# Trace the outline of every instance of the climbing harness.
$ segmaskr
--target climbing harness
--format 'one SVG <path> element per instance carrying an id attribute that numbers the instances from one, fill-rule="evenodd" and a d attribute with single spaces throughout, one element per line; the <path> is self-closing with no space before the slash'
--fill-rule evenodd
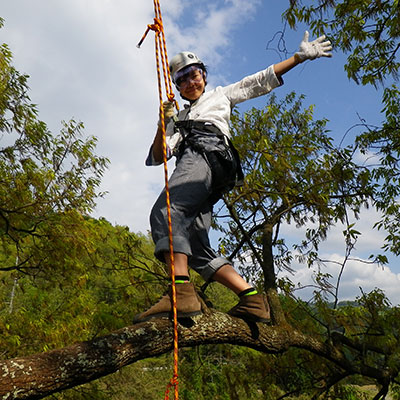
<path id="1" fill-rule="evenodd" d="M 190 147 L 203 156 L 209 165 L 212 173 L 212 192 L 209 199 L 212 204 L 216 203 L 220 199 L 222 198 L 223 194 L 229 192 L 233 187 L 242 185 L 244 178 L 239 155 L 231 140 L 225 135 L 214 125 L 208 122 L 192 120 L 175 121 L 175 128 L 179 129 L 183 138 L 180 144 L 177 157 L 180 158 L 186 146 Z"/>
<path id="2" fill-rule="evenodd" d="M 175 107 L 178 109 L 177 103 L 174 98 L 170 73 L 168 65 L 168 61 L 165 37 L 159 0 L 153 0 L 154 6 L 155 16 L 153 24 L 149 24 L 143 36 L 137 46 L 139 49 L 150 30 L 155 31 L 155 47 L 157 71 L 159 95 L 160 107 L 160 119 L 163 138 L 163 151 L 164 173 L 168 223 L 169 241 L 170 267 L 171 271 L 173 319 L 174 337 L 174 361 L 173 376 L 167 386 L 165 394 L 164 400 L 169 400 L 169 393 L 171 388 L 174 387 L 174 400 L 178 400 L 179 396 L 178 385 L 178 333 L 177 310 L 177 302 L 175 276 L 175 271 L 173 247 L 172 230 L 171 212 L 170 195 L 168 181 L 167 155 L 166 136 L 166 130 L 164 118 L 164 111 L 162 93 L 162 85 L 161 66 L 162 69 L 166 94 L 168 100 L 175 103 Z"/>

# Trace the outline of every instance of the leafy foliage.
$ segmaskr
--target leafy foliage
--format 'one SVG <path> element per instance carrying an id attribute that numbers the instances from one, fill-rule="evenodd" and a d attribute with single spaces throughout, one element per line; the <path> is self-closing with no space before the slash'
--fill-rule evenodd
<path id="1" fill-rule="evenodd" d="M 365 132 L 356 138 L 356 142 L 363 154 L 375 154 L 376 163 L 368 166 L 376 184 L 374 203 L 383 216 L 376 226 L 388 232 L 384 249 L 399 255 L 399 205 L 397 201 L 399 194 L 398 164 L 399 100 L 399 91 L 397 84 L 399 75 L 400 23 L 399 4 L 397 0 L 378 1 L 364 0 L 321 1 L 314 2 L 295 0 L 290 2 L 290 6 L 283 15 L 291 27 L 295 27 L 298 22 L 306 22 L 316 34 L 326 33 L 336 49 L 344 51 L 348 55 L 345 67 L 349 78 L 364 85 L 383 86 L 382 111 L 386 118 L 381 127 L 371 126 L 365 120 Z"/>
<path id="2" fill-rule="evenodd" d="M 305 22 L 316 35 L 327 34 L 336 49 L 349 53 L 348 61 L 345 68 L 349 77 L 358 83 L 367 84 L 376 84 L 385 80 L 389 77 L 398 78 L 400 64 L 398 60 L 398 54 L 400 47 L 400 21 L 399 4 L 397 0 L 376 1 L 370 0 L 344 0 L 340 1 L 328 0 L 309 1 L 297 0 L 291 0 L 289 8 L 284 12 L 284 17 L 293 29 L 298 22 Z"/>
<path id="3" fill-rule="evenodd" d="M 27 75 L 22 75 L 11 65 L 12 55 L 6 44 L 0 46 L 0 129 L 2 133 L 0 152 L 0 235 L 2 249 L 1 270 L 17 270 L 31 273 L 50 268 L 47 256 L 64 240 L 65 246 L 72 245 L 71 251 L 64 251 L 73 253 L 73 248 L 85 241 L 84 234 L 75 229 L 79 224 L 80 216 L 90 211 L 94 205 L 100 180 L 108 162 L 106 158 L 94 155 L 96 138 L 82 139 L 83 124 L 75 121 L 64 122 L 60 134 L 53 136 L 48 130 L 46 124 L 37 118 L 38 112 L 36 106 L 30 102 L 28 94 Z M 65 215 L 62 219 L 65 225 L 58 224 L 61 215 Z M 76 242 L 69 239 L 76 238 Z M 55 239 L 60 241 L 55 244 Z"/>
<path id="4" fill-rule="evenodd" d="M 95 154 L 96 138 L 83 138 L 83 123 L 74 121 L 64 122 L 60 133 L 54 136 L 39 119 L 36 105 L 32 104 L 28 95 L 28 76 L 19 73 L 12 65 L 12 53 L 4 43 L 0 48 L 0 241 L 0 309 L 1 353 L 5 358 L 57 348 L 78 340 L 85 340 L 128 324 L 140 305 L 154 301 L 161 284 L 162 266 L 152 257 L 153 247 L 148 237 L 133 234 L 125 227 L 114 227 L 105 220 L 95 220 L 86 216 L 94 208 L 97 197 L 103 195 L 97 190 L 109 160 Z M 154 281 L 152 289 L 139 291 L 138 286 L 145 281 Z M 127 311 L 126 301 L 131 301 Z"/>
<path id="5" fill-rule="evenodd" d="M 370 183 L 370 171 L 354 163 L 354 151 L 351 147 L 343 148 L 336 148 L 327 133 L 326 120 L 312 121 L 312 107 L 302 110 L 303 97 L 291 93 L 283 101 L 277 101 L 276 96 L 271 96 L 264 110 L 252 109 L 242 116 L 234 115 L 232 123 L 235 143 L 241 156 L 246 176 L 245 184 L 227 199 L 227 205 L 234 217 L 224 232 L 223 249 L 237 257 L 246 264 L 246 269 L 250 277 L 261 276 L 261 270 L 265 275 L 265 269 L 257 270 L 257 265 L 272 261 L 272 256 L 267 260 L 265 256 L 268 246 L 275 249 L 273 262 L 278 269 L 289 269 L 293 258 L 296 253 L 301 262 L 307 262 L 309 266 L 318 260 L 318 251 L 320 242 L 326 239 L 329 229 L 338 222 L 349 225 L 348 212 L 352 212 L 358 218 L 361 209 L 367 206 L 373 192 L 373 187 Z M 293 252 L 284 238 L 279 236 L 280 226 L 284 223 L 305 228 L 305 238 L 299 243 L 295 243 Z M 347 231 L 346 235 L 359 236 L 355 229 Z M 254 268 L 247 268 L 250 260 Z"/>
<path id="6" fill-rule="evenodd" d="M 65 258 L 70 257 L 77 265 L 68 269 L 61 268 L 57 263 L 58 253 L 54 254 L 54 262 L 51 274 L 43 275 L 32 275 L 4 272 L 0 273 L 1 286 L 0 293 L 0 302 L 4 306 L 0 311 L 0 326 L 4 355 L 11 357 L 62 347 L 73 342 L 86 340 L 130 324 L 134 315 L 141 310 L 144 304 L 154 302 L 163 284 L 162 267 L 152 256 L 153 249 L 149 238 L 133 234 L 125 227 L 114 227 L 105 220 L 82 219 L 80 229 L 86 232 L 86 248 L 77 254 L 64 253 Z M 151 281 L 152 285 L 143 290 L 143 283 Z M 13 292 L 12 305 L 10 300 Z"/>

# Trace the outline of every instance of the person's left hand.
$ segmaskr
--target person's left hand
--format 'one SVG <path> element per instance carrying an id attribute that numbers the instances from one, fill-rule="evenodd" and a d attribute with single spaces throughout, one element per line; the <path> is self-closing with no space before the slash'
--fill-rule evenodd
<path id="1" fill-rule="evenodd" d="M 309 42 L 309 32 L 305 31 L 302 41 L 300 45 L 299 51 L 295 53 L 295 57 L 300 63 L 308 59 L 313 60 L 320 57 L 332 57 L 332 53 L 330 52 L 332 49 L 331 42 L 327 40 L 325 35 L 323 35 L 311 42 Z"/>

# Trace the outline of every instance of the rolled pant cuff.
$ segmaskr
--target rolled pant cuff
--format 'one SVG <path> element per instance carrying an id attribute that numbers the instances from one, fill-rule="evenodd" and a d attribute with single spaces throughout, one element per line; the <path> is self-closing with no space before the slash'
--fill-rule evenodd
<path id="1" fill-rule="evenodd" d="M 190 244 L 188 240 L 184 237 L 180 236 L 173 236 L 173 253 L 182 253 L 187 255 L 188 257 L 192 255 Z M 169 253 L 170 249 L 169 244 L 169 237 L 164 237 L 159 240 L 156 244 L 154 254 L 160 261 L 165 262 L 164 253 Z"/>
<path id="2" fill-rule="evenodd" d="M 202 271 L 202 276 L 205 281 L 208 282 L 212 280 L 214 274 L 223 266 L 227 264 L 232 265 L 232 262 L 226 258 L 222 257 L 218 257 L 211 260 L 208 264 L 208 268 Z"/>

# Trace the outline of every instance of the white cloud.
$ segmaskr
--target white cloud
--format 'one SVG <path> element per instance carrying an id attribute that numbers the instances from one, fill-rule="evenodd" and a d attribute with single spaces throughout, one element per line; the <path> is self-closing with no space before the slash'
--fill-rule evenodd
<path id="1" fill-rule="evenodd" d="M 383 268 L 375 264 L 370 264 L 369 256 L 373 254 L 382 253 L 381 248 L 384 243 L 385 232 L 373 228 L 374 223 L 379 220 L 380 214 L 372 208 L 363 209 L 358 220 L 349 217 L 351 223 L 355 223 L 354 229 L 362 233 L 357 242 L 349 260 L 346 264 L 341 280 L 339 295 L 340 300 L 354 299 L 361 294 L 360 286 L 365 293 L 377 288 L 382 288 L 393 304 L 400 304 L 400 295 L 398 289 L 400 282 L 400 275 L 393 272 L 396 267 L 396 257 L 389 257 L 389 265 Z M 346 249 L 343 233 L 345 228 L 342 224 L 338 224 L 329 231 L 327 239 L 320 246 L 319 253 L 322 260 L 327 261 L 321 268 L 321 273 L 327 273 L 331 275 L 330 284 L 336 285 Z M 311 298 L 314 288 L 313 274 L 317 269 L 310 269 L 306 266 L 295 261 L 291 266 L 296 272 L 294 276 L 287 275 L 299 287 L 308 287 L 295 293 L 305 299 Z M 290 238 L 290 243 L 298 243 L 304 236 L 304 229 L 293 229 L 293 225 L 287 225 L 281 228 L 281 237 Z M 312 227 L 309 223 L 308 228 Z"/>
<path id="2" fill-rule="evenodd" d="M 54 133 L 60 129 L 60 120 L 74 118 L 85 122 L 85 133 L 99 137 L 97 152 L 111 158 L 111 167 L 104 177 L 102 189 L 110 192 L 104 200 L 100 200 L 96 216 L 104 216 L 112 222 L 131 226 L 133 230 L 146 232 L 148 225 L 147 213 L 156 194 L 149 190 L 150 184 L 162 179 L 162 171 L 144 167 L 144 159 L 152 139 L 157 113 L 157 98 L 153 48 L 151 44 L 138 51 L 136 45 L 153 15 L 152 5 L 135 3 L 125 0 L 118 3 L 104 0 L 88 1 L 57 1 L 39 0 L 34 3 L 26 0 L 17 0 L 3 7 L 2 14 L 6 23 L 1 40 L 9 44 L 14 54 L 14 62 L 19 70 L 30 74 L 31 99 L 39 105 L 40 116 Z M 127 183 L 126 176 L 132 178 Z"/>
<path id="3" fill-rule="evenodd" d="M 207 64 L 215 68 L 224 62 L 224 57 L 232 51 L 233 43 L 231 39 L 232 32 L 240 25 L 254 18 L 257 8 L 261 4 L 261 0 L 228 0 L 223 2 L 213 2 L 207 3 L 199 7 L 193 7 L 193 3 L 188 1 L 181 1 L 180 14 L 167 14 L 165 25 L 169 29 L 166 33 L 170 44 L 170 50 L 174 53 L 184 50 L 190 50 L 194 52 Z M 225 79 L 223 75 L 213 75 L 211 83 L 216 82 L 221 83 L 221 79 Z M 180 22 L 173 18 L 179 17 L 187 22 L 184 27 Z M 166 8 L 169 12 L 172 7 Z"/>
<path id="4" fill-rule="evenodd" d="M 377 288 L 382 289 L 393 305 L 400 304 L 400 294 L 398 290 L 400 283 L 400 274 L 396 274 L 388 267 L 383 267 L 368 263 L 368 260 L 349 260 L 345 265 L 340 281 L 338 294 L 339 300 L 352 300 L 361 295 L 360 287 L 365 294 Z M 320 271 L 331 275 L 330 283 L 336 288 L 343 261 L 343 255 L 331 253 L 332 254 L 323 254 L 321 258 L 327 261 L 324 265 L 320 266 Z M 315 268 L 308 269 L 306 266 L 294 263 L 292 266 L 296 271 L 294 275 L 289 277 L 296 286 L 301 287 L 311 286 L 316 285 L 312 275 L 318 270 Z M 297 295 L 305 299 L 309 299 L 315 289 L 309 287 L 305 289 L 296 291 Z M 333 301 L 333 296 L 328 299 Z"/>
<path id="5" fill-rule="evenodd" d="M 384 243 L 385 232 L 373 228 L 374 224 L 380 219 L 380 215 L 373 207 L 367 208 L 363 208 L 360 213 L 358 220 L 349 212 L 349 223 L 354 223 L 353 229 L 361 233 L 355 245 L 354 257 L 367 258 L 373 253 L 377 253 Z M 329 230 L 327 239 L 320 245 L 321 252 L 333 254 L 335 253 L 344 254 L 345 250 L 345 242 L 343 232 L 346 228 L 343 224 L 338 223 Z M 316 227 L 314 224 L 308 223 L 306 227 L 300 228 L 294 228 L 294 225 L 284 225 L 281 229 L 281 236 L 287 238 L 291 242 L 298 243 L 305 235 L 305 229 Z"/>

